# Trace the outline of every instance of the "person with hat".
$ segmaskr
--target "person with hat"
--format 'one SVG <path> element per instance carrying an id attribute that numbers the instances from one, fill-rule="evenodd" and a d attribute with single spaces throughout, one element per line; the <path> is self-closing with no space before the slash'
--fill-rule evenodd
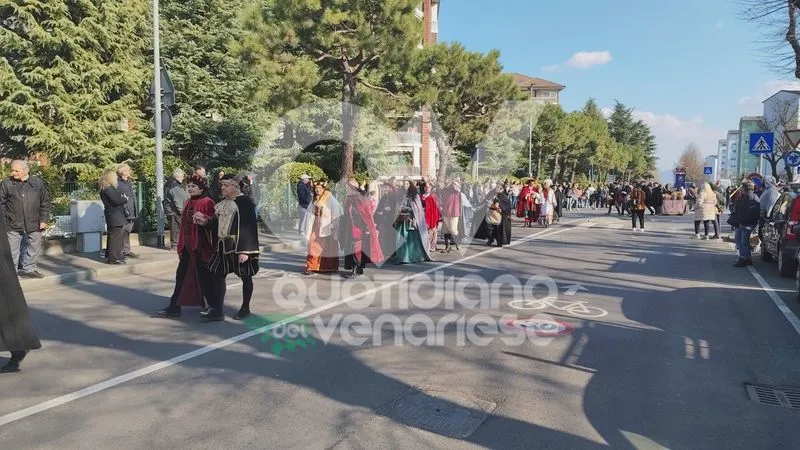
<path id="1" fill-rule="evenodd" d="M 740 195 L 735 204 L 734 210 L 728 221 L 729 224 L 735 228 L 735 238 L 739 257 L 734 266 L 741 267 L 752 265 L 751 252 L 750 236 L 752 232 L 759 223 L 760 215 L 760 202 L 758 196 L 753 192 L 755 187 L 753 182 L 746 178 L 742 183 L 739 189 Z"/>
<path id="2" fill-rule="evenodd" d="M 157 316 L 173 318 L 181 316 L 181 306 L 202 306 L 203 310 L 208 310 L 211 298 L 214 293 L 214 287 L 208 266 L 212 253 L 212 233 L 193 221 L 196 211 L 210 217 L 214 215 L 215 209 L 215 203 L 208 195 L 207 179 L 195 174 L 187 183 L 187 190 L 189 198 L 181 206 L 181 211 L 176 248 L 180 259 L 176 274 L 176 280 L 175 287 L 168 306 L 157 312 Z"/>
<path id="3" fill-rule="evenodd" d="M 301 235 L 304 233 L 305 228 L 305 222 L 308 209 L 309 206 L 313 200 L 313 194 L 311 186 L 311 177 L 307 174 L 302 174 L 297 185 L 298 210 L 299 218 L 298 229 Z"/>
<path id="4" fill-rule="evenodd" d="M 196 210 L 193 218 L 196 223 L 209 229 L 212 233 L 213 251 L 208 264 L 208 269 L 214 279 L 214 291 L 209 300 L 210 307 L 202 320 L 206 322 L 224 321 L 223 307 L 226 290 L 225 278 L 232 272 L 242 279 L 243 302 L 234 319 L 239 320 L 250 316 L 250 304 L 254 287 L 252 277 L 258 272 L 260 250 L 257 221 L 255 206 L 251 199 L 242 193 L 243 180 L 239 177 L 226 174 L 221 181 L 223 200 L 215 206 L 213 217 Z"/>

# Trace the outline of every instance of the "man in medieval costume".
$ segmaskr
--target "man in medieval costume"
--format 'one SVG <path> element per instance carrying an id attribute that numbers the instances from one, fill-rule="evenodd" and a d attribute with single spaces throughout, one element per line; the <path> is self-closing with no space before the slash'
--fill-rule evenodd
<path id="1" fill-rule="evenodd" d="M 517 205 L 517 217 L 524 218 L 524 226 L 532 227 L 532 224 L 538 222 L 538 207 L 536 201 L 538 194 L 538 190 L 535 185 L 535 181 L 531 178 L 523 188 L 520 193 Z"/>
<path id="2" fill-rule="evenodd" d="M 398 191 L 395 185 L 395 179 L 393 177 L 382 186 L 382 193 L 375 212 L 374 217 L 379 234 L 379 239 L 383 255 L 387 258 L 391 258 L 396 249 L 396 233 L 393 227 L 396 213 L 399 203 L 402 199 L 402 196 L 398 195 Z"/>
<path id="3" fill-rule="evenodd" d="M 350 179 L 346 186 L 346 195 L 339 233 L 339 243 L 345 254 L 345 270 L 350 271 L 350 277 L 360 276 L 369 261 L 379 265 L 384 259 L 379 240 L 379 234 L 373 216 L 373 212 L 368 198 L 359 188 L 358 182 L 354 179 Z"/>
<path id="4" fill-rule="evenodd" d="M 511 236 L 511 218 L 512 210 L 508 196 L 504 188 L 499 188 L 494 182 L 490 187 L 490 191 L 484 199 L 484 206 L 477 210 L 475 216 L 478 227 L 473 235 L 477 239 L 487 239 L 487 245 L 491 246 L 493 242 L 497 242 L 497 246 L 501 246 L 510 244 Z"/>

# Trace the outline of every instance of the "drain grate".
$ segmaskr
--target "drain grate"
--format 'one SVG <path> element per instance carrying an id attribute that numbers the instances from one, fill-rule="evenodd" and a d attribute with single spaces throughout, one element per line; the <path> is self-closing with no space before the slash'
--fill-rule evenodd
<path id="1" fill-rule="evenodd" d="M 800 409 L 800 389 L 790 388 L 783 388 L 771 386 L 745 383 L 745 388 L 750 399 L 762 404 L 786 408 Z"/>
<path id="2" fill-rule="evenodd" d="M 411 426 L 446 436 L 463 439 L 474 433 L 486 418 L 495 408 L 496 404 L 459 393 L 439 391 L 426 389 L 413 389 L 399 398 L 393 403 L 392 408 L 394 415 L 399 421 Z"/>

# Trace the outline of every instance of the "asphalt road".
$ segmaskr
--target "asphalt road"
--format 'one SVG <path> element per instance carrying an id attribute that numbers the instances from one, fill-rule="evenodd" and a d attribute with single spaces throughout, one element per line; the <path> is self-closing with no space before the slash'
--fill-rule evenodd
<path id="1" fill-rule="evenodd" d="M 365 279 L 345 281 L 337 276 L 300 277 L 302 254 L 275 254 L 264 260 L 256 284 L 252 310 L 262 316 L 249 321 L 199 324 L 197 311 L 186 309 L 181 320 L 151 319 L 150 314 L 164 306 L 172 289 L 172 272 L 32 292 L 27 298 L 45 346 L 25 360 L 22 373 L 0 377 L 0 448 L 193 448 L 601 448 L 795 448 L 798 410 L 758 404 L 747 397 L 743 383 L 800 387 L 800 360 L 796 356 L 800 337 L 766 290 L 800 315 L 791 280 L 778 277 L 775 265 L 757 262 L 754 272 L 762 276 L 763 287 L 749 269 L 732 268 L 735 255 L 730 243 L 691 240 L 691 217 L 647 217 L 647 233 L 632 233 L 629 220 L 588 212 L 570 214 L 548 230 L 514 228 L 515 245 L 499 250 L 473 244 L 462 254 L 443 255 L 434 263 L 369 269 Z M 236 311 L 242 291 L 231 277 L 228 302 L 230 316 Z M 522 325 L 539 324 L 539 329 L 541 336 Z M 295 325 L 277 326 L 288 316 Z"/>

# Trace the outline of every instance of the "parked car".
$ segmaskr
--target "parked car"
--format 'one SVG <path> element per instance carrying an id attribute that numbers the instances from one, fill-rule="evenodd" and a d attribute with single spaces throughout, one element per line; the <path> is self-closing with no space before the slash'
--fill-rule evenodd
<path id="1" fill-rule="evenodd" d="M 796 274 L 798 267 L 797 253 L 800 248 L 800 201 L 793 199 L 790 192 L 782 193 L 765 219 L 761 235 L 761 257 L 763 261 L 770 261 L 777 259 L 779 274 L 783 277 L 790 277 Z"/>

